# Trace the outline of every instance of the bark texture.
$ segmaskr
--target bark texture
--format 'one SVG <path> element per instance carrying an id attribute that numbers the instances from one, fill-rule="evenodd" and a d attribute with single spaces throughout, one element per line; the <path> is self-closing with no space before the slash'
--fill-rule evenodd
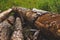
<path id="1" fill-rule="evenodd" d="M 15 25 L 15 29 L 12 35 L 11 40 L 24 40 L 22 32 L 22 25 L 21 20 L 18 16 L 16 19 Z"/>
<path id="2" fill-rule="evenodd" d="M 4 22 L 0 23 L 0 40 L 9 40 L 10 34 L 11 29 L 10 31 L 10 29 L 11 25 L 6 21 L 2 21 Z"/>
<path id="3" fill-rule="evenodd" d="M 11 29 L 12 28 L 12 25 L 9 22 L 10 21 L 12 23 L 14 22 L 14 17 L 13 16 L 11 16 L 7 19 L 6 20 L 0 23 L 0 40 L 10 40 L 11 32 L 13 31 Z M 10 20 L 9 20 L 10 19 Z M 9 20 L 9 21 L 8 20 Z"/>
<path id="4" fill-rule="evenodd" d="M 0 13 L 0 24 L 4 19 L 8 18 L 9 14 L 11 13 L 12 9 L 11 8 L 5 11 Z"/>
<path id="5" fill-rule="evenodd" d="M 39 9 L 27 10 L 27 11 L 25 11 L 25 14 L 24 11 L 21 10 L 23 8 L 19 9 L 18 7 L 14 10 L 17 11 L 19 14 L 22 14 L 23 17 L 24 17 L 24 19 L 25 19 L 30 22 L 29 23 L 33 22 L 36 27 L 41 30 L 41 33 L 48 38 L 48 37 L 52 38 L 54 40 L 54 38 L 59 38 L 60 37 L 60 14 L 54 14 L 55 13 L 47 12 L 48 11 L 38 10 Z M 38 17 L 36 18 L 36 17 L 38 13 Z M 35 11 L 35 12 L 34 12 Z M 36 18 L 36 19 L 35 19 Z M 46 36 L 47 35 L 47 36 Z M 48 39 L 49 40 L 49 39 Z M 57 39 L 56 39 L 57 40 Z"/>

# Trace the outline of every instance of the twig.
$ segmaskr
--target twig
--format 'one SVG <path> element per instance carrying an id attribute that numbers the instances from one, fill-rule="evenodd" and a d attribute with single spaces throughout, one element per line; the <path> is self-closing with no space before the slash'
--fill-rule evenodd
<path id="1" fill-rule="evenodd" d="M 40 31 L 41 30 L 37 30 L 34 34 L 33 36 L 33 40 L 37 40 L 38 35 Z"/>

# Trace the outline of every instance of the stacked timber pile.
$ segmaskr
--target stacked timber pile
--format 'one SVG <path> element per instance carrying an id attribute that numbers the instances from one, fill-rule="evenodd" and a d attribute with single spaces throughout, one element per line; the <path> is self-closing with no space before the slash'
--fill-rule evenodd
<path id="1" fill-rule="evenodd" d="M 3 12 L 0 12 L 0 40 L 60 40 L 60 14 L 54 14 L 50 12 L 46 11 L 33 8 L 34 9 L 29 9 L 21 7 L 13 7 Z M 15 13 L 11 16 L 10 17 L 10 13 L 12 13 L 13 12 Z"/>

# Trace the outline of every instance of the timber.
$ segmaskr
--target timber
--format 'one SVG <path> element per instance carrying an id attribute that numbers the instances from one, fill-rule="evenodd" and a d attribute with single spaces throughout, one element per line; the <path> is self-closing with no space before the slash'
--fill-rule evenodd
<path id="1" fill-rule="evenodd" d="M 12 10 L 11 8 L 5 11 L 0 13 L 0 22 L 1 22 L 8 17 Z"/>
<path id="2" fill-rule="evenodd" d="M 22 30 L 23 32 L 21 20 L 18 16 L 16 19 L 15 26 L 15 28 L 11 38 L 11 40 L 24 40 Z"/>
<path id="3" fill-rule="evenodd" d="M 9 24 L 14 25 L 15 19 L 15 17 L 13 16 L 9 16 L 7 19 L 8 23 L 11 23 Z"/>
<path id="4" fill-rule="evenodd" d="M 35 8 L 32 9 L 23 8 L 23 7 L 13 7 L 5 11 L 2 12 L 0 12 L 0 40 L 24 40 L 24 37 L 22 32 L 23 32 L 23 28 L 22 27 L 24 26 L 25 27 L 25 26 L 28 26 L 33 28 L 33 27 L 38 27 L 36 29 L 39 29 L 40 31 L 38 32 L 38 30 L 36 35 L 38 35 L 38 36 L 35 37 L 35 34 L 33 35 L 33 37 L 31 37 L 31 35 L 30 36 L 31 38 L 30 38 L 27 36 L 27 38 L 29 40 L 33 39 L 34 40 L 36 39 L 37 40 L 39 38 L 39 35 L 41 36 L 43 36 L 49 40 L 53 39 L 52 40 L 60 40 L 60 14 L 55 14 L 48 11 L 40 10 Z M 13 16 L 9 16 L 10 13 L 13 11 L 15 13 Z M 25 21 L 27 21 L 26 24 Z M 25 23 L 25 25 L 23 23 Z M 22 23 L 22 22 L 24 22 Z M 32 25 L 34 25 L 32 26 Z M 39 32 L 41 32 L 39 33 Z M 38 34 L 40 34 L 38 35 Z M 23 26 L 22 26 L 23 25 Z M 7 35 L 6 35 L 7 34 Z M 41 38 L 41 37 L 40 38 Z"/>
<path id="5" fill-rule="evenodd" d="M 54 14 L 50 12 L 44 11 L 40 11 L 40 14 L 41 13 L 45 13 L 45 14 L 38 16 L 36 20 L 34 21 L 34 25 L 43 32 L 43 34 L 48 36 L 53 38 L 53 37 L 57 38 L 60 37 L 60 34 L 59 36 L 60 30 L 59 32 L 60 28 L 60 14 Z M 37 10 L 39 13 L 38 9 L 36 10 L 35 9 L 35 13 L 34 11 L 30 10 L 26 10 L 25 13 L 21 10 L 23 8 L 19 9 L 18 7 L 15 8 L 17 9 L 13 10 L 20 14 L 22 14 L 22 15 L 27 21 L 31 22 L 35 19 L 37 12 L 36 13 Z M 48 34 L 49 35 L 47 35 L 47 34 Z M 51 35 L 52 36 L 50 36 L 50 35 Z M 56 40 L 57 40 L 57 39 L 56 38 Z"/>
<path id="6" fill-rule="evenodd" d="M 10 19 L 9 22 L 10 20 L 12 24 L 14 21 L 13 22 L 14 18 L 15 17 L 11 16 L 9 18 L 4 21 L 0 23 L 0 40 L 10 40 L 11 35 L 10 35 L 12 31 L 11 29 L 12 25 L 8 22 L 8 19 Z"/>

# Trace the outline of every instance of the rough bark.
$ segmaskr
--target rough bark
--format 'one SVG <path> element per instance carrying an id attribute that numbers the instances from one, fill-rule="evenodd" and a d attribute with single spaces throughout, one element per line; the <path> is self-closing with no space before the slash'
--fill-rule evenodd
<path id="1" fill-rule="evenodd" d="M 5 21 L 1 23 L 0 24 L 0 40 L 9 40 L 10 32 L 11 30 L 10 29 L 11 25 L 6 21 Z"/>
<path id="2" fill-rule="evenodd" d="M 22 25 L 21 20 L 18 16 L 16 19 L 15 25 L 15 29 L 12 35 L 11 40 L 24 40 L 22 32 Z"/>
<path id="3" fill-rule="evenodd" d="M 0 12 L 1 14 L 1 9 Z"/>
<path id="4" fill-rule="evenodd" d="M 15 21 L 15 17 L 13 16 L 9 16 L 7 20 L 11 25 L 14 25 Z"/>
<path id="5" fill-rule="evenodd" d="M 24 11 L 20 10 L 22 9 L 16 8 L 18 9 L 15 9 L 18 13 L 23 15 L 25 19 L 29 21 L 30 22 L 32 22 L 33 20 L 34 25 L 39 29 L 41 30 L 42 34 L 46 36 L 47 38 L 50 37 L 49 39 L 52 38 L 54 40 L 54 38 L 58 38 L 60 37 L 60 26 L 59 28 L 60 24 L 60 14 L 52 14 L 51 12 L 41 11 L 35 12 L 31 10 L 27 11 L 26 10 L 24 14 Z M 36 15 L 37 14 L 39 15 L 35 20 Z M 43 12 L 43 16 L 42 14 Z M 38 14 L 38 12 L 39 12 L 39 13 Z M 40 15 L 40 14 L 41 14 L 42 15 Z M 58 39 L 56 39 L 56 40 L 57 40 Z"/>
<path id="6" fill-rule="evenodd" d="M 5 19 L 8 17 L 12 10 L 11 8 L 5 11 L 0 13 L 0 23 Z"/>
<path id="7" fill-rule="evenodd" d="M 8 19 L 11 19 L 9 21 L 12 21 L 12 22 L 11 23 L 15 22 L 13 21 L 12 20 L 14 20 L 14 18 L 15 17 L 11 16 L 9 18 L 2 22 L 0 24 L 0 40 L 10 40 L 11 32 L 12 31 L 11 28 L 12 26 L 8 21 Z"/>

